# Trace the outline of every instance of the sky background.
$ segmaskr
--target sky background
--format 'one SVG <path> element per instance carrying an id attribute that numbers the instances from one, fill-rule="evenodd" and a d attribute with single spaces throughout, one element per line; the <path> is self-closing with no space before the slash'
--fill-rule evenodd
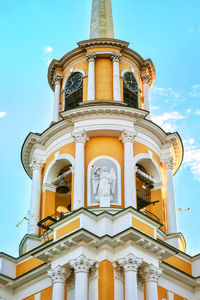
<path id="1" fill-rule="evenodd" d="M 31 191 L 31 181 L 23 169 L 20 156 L 22 144 L 29 132 L 42 132 L 48 127 L 51 121 L 53 108 L 53 94 L 47 82 L 47 75 L 48 65 L 52 58 L 60 59 L 63 55 L 77 46 L 76 42 L 89 38 L 89 29 L 92 0 L 41 0 L 1 1 L 0 18 L 0 36 L 1 40 L 0 55 L 0 171 L 0 250 L 14 256 L 18 256 L 18 245 L 27 231 L 27 220 L 18 229 L 16 225 L 28 213 Z M 190 211 L 177 212 L 178 222 L 178 230 L 182 232 L 186 240 L 188 254 L 194 255 L 200 252 L 200 240 L 199 236 L 200 220 L 200 77 L 200 0 L 170 0 L 166 1 L 154 0 L 145 0 L 141 1 L 131 0 L 112 0 L 115 37 L 130 42 L 130 48 L 136 51 L 144 58 L 151 58 L 156 68 L 156 79 L 151 90 L 151 105 L 152 119 L 167 131 L 178 131 L 183 141 L 185 149 L 182 166 L 174 177 L 177 208 L 190 208 Z"/>

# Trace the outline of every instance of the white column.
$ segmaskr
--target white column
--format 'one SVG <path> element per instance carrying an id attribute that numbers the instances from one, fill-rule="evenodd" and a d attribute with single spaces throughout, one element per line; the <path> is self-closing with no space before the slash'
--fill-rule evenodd
<path id="1" fill-rule="evenodd" d="M 32 185 L 31 198 L 29 215 L 28 228 L 28 232 L 29 234 L 38 235 L 39 233 L 39 228 L 37 225 L 38 221 L 39 222 L 40 214 L 40 210 L 41 190 L 41 172 L 44 165 L 44 161 L 39 158 L 35 156 L 32 161 L 31 168 L 32 166 Z"/>
<path id="2" fill-rule="evenodd" d="M 123 282 L 123 275 L 122 270 L 123 270 L 121 266 L 120 266 L 118 262 L 114 262 L 113 264 L 114 270 L 114 300 L 119 300 L 124 299 Z"/>
<path id="3" fill-rule="evenodd" d="M 93 264 L 94 262 L 91 260 L 87 259 L 84 255 L 80 255 L 79 257 L 69 262 L 71 266 L 74 270 L 75 276 L 75 300 L 88 300 L 88 273 L 90 268 Z"/>
<path id="4" fill-rule="evenodd" d="M 87 54 L 88 64 L 88 95 L 87 99 L 88 101 L 92 101 L 95 100 L 95 60 L 96 56 L 95 53 L 89 53 Z"/>
<path id="5" fill-rule="evenodd" d="M 123 267 L 125 275 L 125 300 L 129 300 L 138 299 L 137 292 L 137 272 L 138 268 L 141 264 L 142 263 L 142 259 L 136 257 L 132 254 L 128 254 L 126 258 L 120 259 L 119 262 L 120 266 Z"/>
<path id="6" fill-rule="evenodd" d="M 55 77 L 54 95 L 54 99 L 53 114 L 52 122 L 58 122 L 59 118 L 59 107 L 60 95 L 61 85 L 61 81 L 62 77 L 58 76 Z"/>
<path id="7" fill-rule="evenodd" d="M 74 132 L 72 135 L 74 139 L 75 145 L 75 164 L 74 185 L 74 194 L 73 205 L 74 209 L 77 209 L 81 207 L 84 207 L 84 198 L 85 188 L 84 190 L 85 184 L 85 165 L 84 163 L 85 159 L 85 155 L 84 151 L 85 143 L 89 140 L 84 130 L 80 132 Z"/>
<path id="8" fill-rule="evenodd" d="M 142 76 L 144 84 L 144 109 L 150 112 L 149 94 L 149 89 L 150 75 L 148 74 L 143 74 Z M 145 118 L 150 119 L 150 114 Z"/>
<path id="9" fill-rule="evenodd" d="M 122 140 L 122 141 L 124 145 L 124 189 L 125 207 L 127 207 L 131 206 L 135 208 L 137 207 L 136 195 L 135 180 L 135 176 L 133 162 L 133 142 L 135 138 L 136 134 L 135 132 L 130 132 L 126 130 L 124 130 L 121 135 L 120 140 Z"/>
<path id="10" fill-rule="evenodd" d="M 113 62 L 113 95 L 114 101 L 121 101 L 120 84 L 120 80 L 119 67 L 119 63 L 121 55 L 122 54 L 117 53 L 113 53 L 113 56 L 112 54 L 111 58 Z"/>
<path id="11" fill-rule="evenodd" d="M 174 293 L 173 293 L 169 291 L 167 291 L 167 300 L 174 300 Z"/>
<path id="12" fill-rule="evenodd" d="M 52 300 L 64 300 L 65 298 L 65 283 L 66 279 L 70 276 L 71 272 L 71 270 L 67 270 L 67 269 L 59 265 L 53 269 L 49 271 L 48 270 L 48 275 L 51 279 L 53 287 L 53 291 Z"/>
<path id="13" fill-rule="evenodd" d="M 165 178 L 166 198 L 166 205 L 167 225 L 167 232 L 168 234 L 177 233 L 177 227 L 176 208 L 175 195 L 174 191 L 173 172 L 173 167 L 174 165 L 173 158 L 170 158 L 163 161 L 163 165 L 165 166 L 166 171 Z"/>
<path id="14" fill-rule="evenodd" d="M 141 270 L 141 274 L 143 277 L 145 281 L 146 285 L 146 300 L 158 300 L 158 280 L 162 273 L 162 270 L 152 264 L 145 267 Z"/>

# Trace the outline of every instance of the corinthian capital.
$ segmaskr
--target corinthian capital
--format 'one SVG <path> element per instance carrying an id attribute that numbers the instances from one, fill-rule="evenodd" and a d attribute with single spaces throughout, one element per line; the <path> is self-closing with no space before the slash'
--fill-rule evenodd
<path id="1" fill-rule="evenodd" d="M 92 53 L 89 53 L 86 55 L 88 62 L 94 62 L 96 58 L 96 53 L 94 52 L 90 52 Z"/>
<path id="2" fill-rule="evenodd" d="M 30 166 L 32 169 L 33 170 L 42 170 L 43 167 L 45 163 L 45 160 L 42 158 L 38 156 L 33 156 L 32 161 L 30 165 Z"/>
<path id="3" fill-rule="evenodd" d="M 55 86 L 56 84 L 60 84 L 61 81 L 63 77 L 61 74 L 56 74 L 54 78 L 54 82 Z"/>
<path id="4" fill-rule="evenodd" d="M 151 264 L 147 266 L 146 266 L 140 270 L 140 275 L 144 278 L 145 282 L 156 282 L 157 284 L 159 277 L 160 277 L 162 273 L 162 269 L 161 269 L 157 267 L 152 264 Z"/>
<path id="5" fill-rule="evenodd" d="M 150 75 L 146 73 L 145 73 L 141 75 L 142 80 L 143 78 L 144 83 L 149 84 L 150 80 Z"/>
<path id="6" fill-rule="evenodd" d="M 169 158 L 162 160 L 162 163 L 166 169 L 173 170 L 173 168 L 175 164 L 173 157 L 169 157 Z"/>
<path id="7" fill-rule="evenodd" d="M 64 283 L 67 278 L 71 275 L 71 271 L 69 267 L 68 269 L 62 266 L 59 265 L 55 267 L 55 268 L 48 271 L 48 275 L 50 278 L 52 282 L 52 284 L 57 283 Z"/>
<path id="8" fill-rule="evenodd" d="M 93 265 L 95 262 L 93 260 L 87 259 L 84 255 L 80 255 L 80 256 L 73 260 L 72 260 L 69 262 L 71 267 L 73 268 L 75 273 L 82 272 L 87 272 L 85 273 L 89 272 L 89 270 Z"/>
<path id="9" fill-rule="evenodd" d="M 120 60 L 120 56 L 121 58 L 122 54 L 114 52 L 113 51 L 111 58 L 112 61 L 115 62 L 119 62 Z"/>
<path id="10" fill-rule="evenodd" d="M 87 140 L 88 142 L 89 138 L 88 138 L 86 133 L 84 129 L 83 131 L 77 132 L 73 132 L 72 135 L 73 139 L 74 137 L 74 142 L 77 143 L 83 143 L 85 144 Z"/>
<path id="11" fill-rule="evenodd" d="M 126 131 L 128 130 L 123 130 L 123 131 L 119 139 L 124 143 L 124 144 L 129 142 L 133 143 L 137 134 L 136 132 Z"/>
<path id="12" fill-rule="evenodd" d="M 137 257 L 130 253 L 130 254 L 127 255 L 127 257 L 118 260 L 119 264 L 124 270 L 125 272 L 128 271 L 132 271 L 137 272 L 138 267 L 141 265 L 143 260 L 142 259 Z"/>

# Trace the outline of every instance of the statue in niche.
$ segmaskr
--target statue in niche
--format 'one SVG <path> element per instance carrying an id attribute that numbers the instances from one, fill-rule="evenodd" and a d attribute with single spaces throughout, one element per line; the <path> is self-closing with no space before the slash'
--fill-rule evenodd
<path id="1" fill-rule="evenodd" d="M 96 196 L 95 197 L 96 201 L 100 203 L 100 207 L 110 207 L 110 203 L 111 203 L 113 199 L 113 195 L 115 191 L 116 178 L 116 174 L 113 168 L 112 167 L 110 171 L 108 171 L 106 166 L 102 167 L 95 167 L 93 164 L 92 166 L 95 170 L 93 175 L 92 176 L 92 182 L 93 192 Z"/>

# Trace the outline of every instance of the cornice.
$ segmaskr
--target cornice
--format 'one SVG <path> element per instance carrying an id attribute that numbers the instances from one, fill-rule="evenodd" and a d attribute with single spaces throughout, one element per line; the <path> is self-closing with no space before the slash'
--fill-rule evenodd
<path id="1" fill-rule="evenodd" d="M 87 50 L 94 47 L 113 47 L 118 49 L 121 50 L 128 47 L 129 45 L 129 43 L 121 40 L 108 38 L 94 38 L 96 39 L 92 39 L 81 41 L 77 43 L 79 47 L 85 50 Z"/>
<path id="2" fill-rule="evenodd" d="M 30 166 L 31 160 L 31 155 L 35 146 L 44 148 L 48 140 L 62 130 L 73 126 L 74 122 L 91 119 L 96 120 L 94 119 L 107 117 L 133 121 L 138 129 L 143 128 L 153 137 L 157 137 L 162 145 L 168 142 L 172 143 L 174 149 L 175 155 L 175 165 L 173 171 L 175 175 L 182 161 L 183 157 L 183 147 L 181 139 L 177 132 L 168 134 L 161 128 L 156 124 L 144 118 L 148 115 L 148 112 L 144 110 L 131 108 L 122 103 L 117 103 L 113 101 L 94 101 L 92 102 L 87 102 L 83 103 L 77 108 L 62 112 L 60 115 L 64 119 L 46 129 L 42 134 L 30 133 L 27 137 L 22 147 L 21 156 L 22 163 L 27 174 L 31 177 L 31 170 Z"/>

